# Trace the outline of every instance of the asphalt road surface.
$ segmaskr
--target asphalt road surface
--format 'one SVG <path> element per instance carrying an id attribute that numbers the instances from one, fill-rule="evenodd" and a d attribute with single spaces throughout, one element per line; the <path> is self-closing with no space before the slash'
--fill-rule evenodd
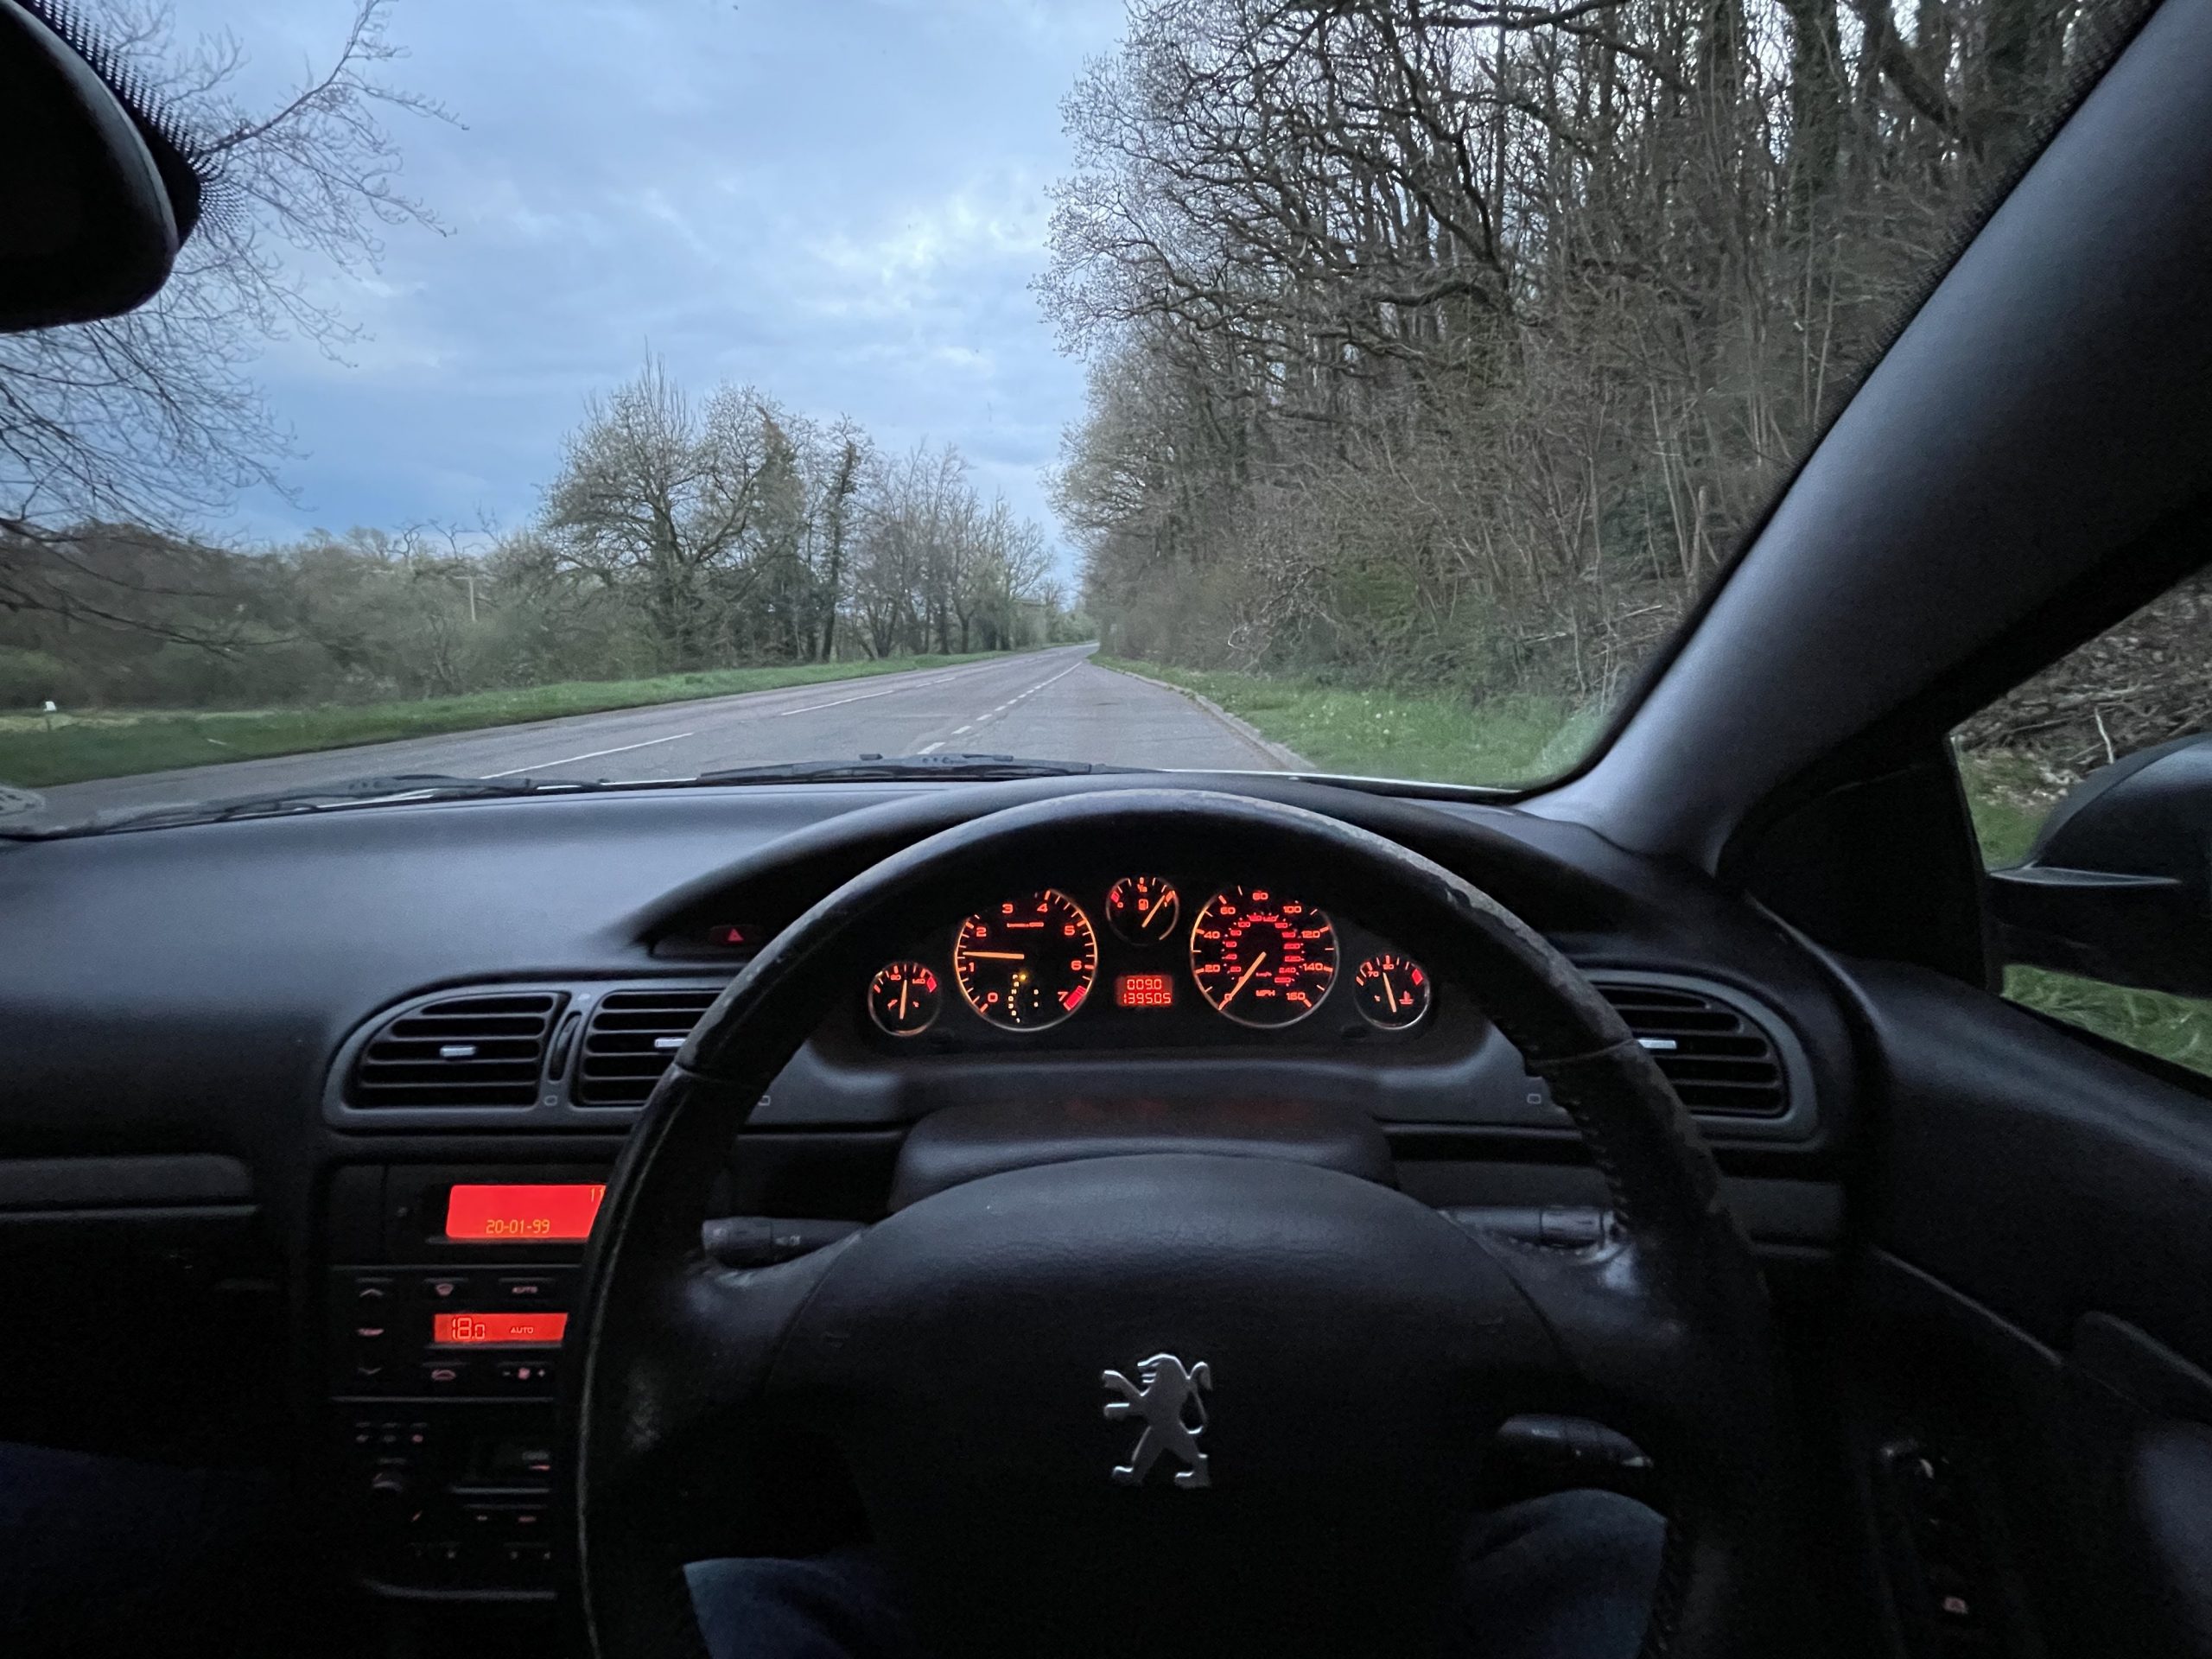
<path id="1" fill-rule="evenodd" d="M 1089 644 L 968 664 L 416 739 L 44 789 L 44 823 L 79 820 L 92 814 L 302 789 L 373 776 L 424 772 L 475 779 L 671 780 L 721 768 L 803 760 L 972 752 L 1035 759 L 1193 769 L 1281 770 L 1287 756 L 1176 691 L 1090 664 Z"/>

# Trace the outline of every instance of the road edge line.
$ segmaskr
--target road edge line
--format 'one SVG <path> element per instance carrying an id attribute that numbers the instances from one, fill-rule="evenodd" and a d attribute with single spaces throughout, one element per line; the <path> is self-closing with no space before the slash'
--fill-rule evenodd
<path id="1" fill-rule="evenodd" d="M 1255 726 L 1193 690 L 1116 664 L 1097 664 L 1094 656 L 1087 659 L 1096 665 L 1141 682 L 1173 691 L 1199 706 L 1276 762 L 1285 771 L 1310 773 L 1319 771 L 1311 762 L 1286 746 L 1265 736 Z"/>

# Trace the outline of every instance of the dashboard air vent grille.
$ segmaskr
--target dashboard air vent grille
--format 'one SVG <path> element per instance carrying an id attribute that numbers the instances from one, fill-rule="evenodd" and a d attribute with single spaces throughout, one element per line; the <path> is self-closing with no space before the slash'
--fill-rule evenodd
<path id="1" fill-rule="evenodd" d="M 1766 1117 L 1781 1116 L 1788 1107 L 1787 1078 L 1771 1039 L 1749 1017 L 1719 999 L 1689 989 L 1643 983 L 1607 983 L 1598 987 L 1653 1056 L 1689 1110 L 1704 1114 Z"/>
<path id="2" fill-rule="evenodd" d="M 606 995 L 593 1012 L 585 1036 L 574 1097 L 578 1104 L 591 1107 L 634 1107 L 643 1104 L 699 1018 L 715 1001 L 720 991 L 710 987 L 616 990 Z"/>
<path id="3" fill-rule="evenodd" d="M 550 1032 L 565 996 L 549 991 L 457 996 L 433 1001 L 407 1011 L 379 1030 L 361 1052 L 353 1077 L 353 1104 L 363 1108 L 529 1107 L 535 1103 Z"/>

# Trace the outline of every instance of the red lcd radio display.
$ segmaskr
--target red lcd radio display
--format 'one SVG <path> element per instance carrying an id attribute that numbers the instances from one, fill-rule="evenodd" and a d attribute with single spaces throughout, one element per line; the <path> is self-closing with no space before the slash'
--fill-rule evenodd
<path id="1" fill-rule="evenodd" d="M 606 1190 L 604 1185 L 568 1183 L 561 1184 L 456 1184 L 448 1190 L 444 1236 L 454 1242 L 494 1243 L 580 1242 L 587 1239 Z"/>

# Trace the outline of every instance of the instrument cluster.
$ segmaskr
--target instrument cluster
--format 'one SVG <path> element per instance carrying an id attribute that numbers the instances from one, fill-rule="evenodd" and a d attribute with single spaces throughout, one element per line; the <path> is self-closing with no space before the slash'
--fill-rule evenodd
<path id="1" fill-rule="evenodd" d="M 1378 1033 L 1402 1033 L 1420 1027 L 1430 1013 L 1434 988 L 1424 966 L 1356 931 L 1347 938 L 1323 910 L 1290 892 L 1260 885 L 1222 885 L 1192 904 L 1173 880 L 1156 874 L 1130 874 L 1095 895 L 1104 932 L 1082 896 L 1051 887 L 1002 899 L 961 919 L 940 943 L 882 965 L 866 987 L 865 1008 L 878 1032 L 897 1039 L 918 1038 L 968 1017 L 1007 1033 L 1039 1033 L 1067 1024 L 1093 1009 L 1099 1036 L 1133 1037 L 1140 1027 L 1126 1014 L 1194 1010 L 1251 1031 L 1294 1027 L 1330 1007 Z"/>

